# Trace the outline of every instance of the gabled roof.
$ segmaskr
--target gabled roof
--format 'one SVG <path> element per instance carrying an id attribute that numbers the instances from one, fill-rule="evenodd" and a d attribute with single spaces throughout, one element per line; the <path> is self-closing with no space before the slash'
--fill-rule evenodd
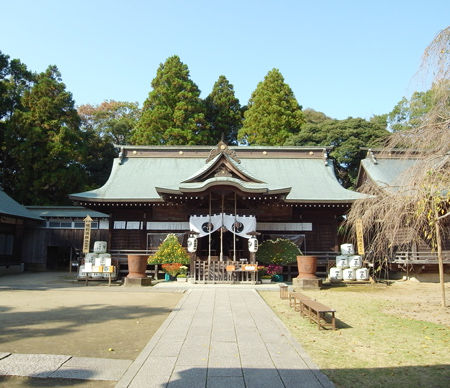
<path id="1" fill-rule="evenodd" d="M 348 203 L 364 196 L 359 193 L 344 189 L 336 179 L 332 162 L 326 158 L 328 149 L 321 147 L 226 147 L 222 152 L 207 146 L 123 146 L 119 157 L 114 160 L 110 177 L 103 187 L 95 190 L 69 195 L 72 200 L 83 202 L 123 202 L 127 201 L 142 202 L 150 202 L 163 201 L 159 192 L 165 192 L 202 191 L 214 185 L 228 185 L 236 187 L 245 192 L 271 193 L 282 192 L 286 194 L 286 202 L 312 202 Z M 219 174 L 217 169 L 228 163 L 228 174 Z"/>
<path id="2" fill-rule="evenodd" d="M 16 217 L 29 219 L 43 221 L 43 219 L 36 215 L 31 212 L 22 205 L 17 202 L 9 196 L 0 188 L 0 214 Z"/>
<path id="3" fill-rule="evenodd" d="M 45 218 L 84 218 L 88 215 L 93 218 L 108 218 L 110 215 L 96 211 L 95 211 L 79 206 L 27 206 L 27 209 L 33 214 Z"/>
<path id="4" fill-rule="evenodd" d="M 361 186 L 363 184 L 364 176 L 367 176 L 374 184 L 383 189 L 395 189 L 397 187 L 406 185 L 404 181 L 408 179 L 407 174 L 408 170 L 414 166 L 417 162 L 419 158 L 405 158 L 402 152 L 383 153 L 368 149 L 366 158 L 361 161 L 360 168 L 357 180 L 357 186 Z"/>

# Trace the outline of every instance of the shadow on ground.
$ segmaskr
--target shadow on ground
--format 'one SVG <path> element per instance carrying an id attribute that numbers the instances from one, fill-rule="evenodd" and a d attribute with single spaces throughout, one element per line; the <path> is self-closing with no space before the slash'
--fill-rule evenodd
<path id="1" fill-rule="evenodd" d="M 0 387 L 16 388 L 35 387 L 72 387 L 95 388 L 107 388 L 116 386 L 116 382 L 112 381 L 103 381 L 71 379 L 53 378 L 39 378 L 31 377 L 9 376 L 0 376 Z"/>
<path id="2" fill-rule="evenodd" d="M 144 318 L 150 316 L 164 315 L 170 313 L 173 309 L 158 307 L 129 305 L 125 306 L 101 305 L 97 304 L 91 305 L 81 305 L 55 308 L 46 310 L 18 312 L 10 311 L 6 308 L 2 311 L 0 318 L 0 343 L 7 342 L 26 337 L 55 336 L 68 334 L 74 331 L 78 331 L 81 325 L 105 323 L 111 320 L 124 320 Z"/>
<path id="3" fill-rule="evenodd" d="M 172 374 L 170 380 L 162 376 L 153 378 L 147 382 L 153 382 L 152 387 L 165 387 L 168 382 L 167 388 L 204 387 L 222 387 L 243 388 L 247 387 L 268 388 L 298 388 L 331 387 L 326 378 L 316 371 L 301 369 L 281 369 L 247 368 L 213 368 L 191 367 L 178 367 Z M 436 365 L 432 366 L 417 366 L 382 368 L 328 369 L 320 370 L 326 375 L 339 387 L 351 388 L 362 387 L 369 388 L 389 386 L 399 388 L 421 387 L 426 388 L 442 388 L 447 387 L 450 380 L 450 365 Z M 133 381 L 129 387 L 140 387 L 142 382 Z"/>

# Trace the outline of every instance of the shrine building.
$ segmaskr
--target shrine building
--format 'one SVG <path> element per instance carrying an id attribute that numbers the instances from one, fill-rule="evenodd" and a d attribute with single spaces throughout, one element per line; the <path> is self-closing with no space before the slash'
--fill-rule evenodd
<path id="1" fill-rule="evenodd" d="M 305 254 L 313 254 L 324 257 L 337 254 L 339 242 L 337 231 L 340 221 L 351 205 L 362 194 L 342 188 L 335 175 L 333 163 L 328 157 L 329 148 L 313 147 L 229 146 L 221 142 L 216 146 L 121 146 L 119 157 L 115 159 L 109 179 L 102 187 L 94 190 L 70 195 L 71 199 L 79 205 L 110 215 L 108 245 L 111 252 L 137 251 L 154 252 L 168 233 L 175 233 L 185 247 L 190 234 L 198 237 L 198 248 L 195 254 L 195 260 L 217 260 L 221 261 L 249 259 L 248 238 L 257 235 L 260 242 L 266 239 L 279 237 L 288 238 L 296 243 Z"/>

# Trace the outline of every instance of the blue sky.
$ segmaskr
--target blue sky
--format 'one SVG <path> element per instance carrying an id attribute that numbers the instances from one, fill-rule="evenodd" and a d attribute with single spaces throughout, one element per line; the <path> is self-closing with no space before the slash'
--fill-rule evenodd
<path id="1" fill-rule="evenodd" d="M 150 84 L 160 63 L 175 53 L 188 65 L 192 79 L 199 87 L 204 98 L 208 95 L 219 75 L 224 74 L 230 80 L 241 103 L 246 104 L 257 85 L 272 68 L 279 68 L 303 108 L 311 107 L 339 120 L 349 116 L 369 118 L 373 115 L 389 112 L 401 98 L 419 88 L 412 79 L 419 66 L 422 52 L 438 32 L 449 25 L 450 1 L 425 0 L 395 1 L 296 1 L 240 0 L 214 1 L 186 0 L 144 1 L 80 0 L 76 1 L 19 0 L 1 2 L 0 50 L 12 58 L 20 58 L 31 70 L 42 71 L 50 64 L 56 64 L 77 105 L 89 103 L 96 104 L 108 99 L 143 103 L 151 88 Z"/>

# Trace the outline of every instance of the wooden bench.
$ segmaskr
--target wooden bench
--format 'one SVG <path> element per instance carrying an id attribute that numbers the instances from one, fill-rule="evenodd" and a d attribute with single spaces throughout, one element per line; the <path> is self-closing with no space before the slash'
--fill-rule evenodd
<path id="1" fill-rule="evenodd" d="M 290 307 L 293 307 L 295 311 L 301 311 L 303 303 L 301 302 L 311 300 L 312 302 L 312 299 L 305 295 L 300 293 L 301 292 L 289 292 L 289 295 L 288 293 Z"/>
<path id="2" fill-rule="evenodd" d="M 291 307 L 294 307 L 294 311 L 299 311 L 301 315 L 309 318 L 311 322 L 315 321 L 318 325 L 319 331 L 322 327 L 325 328 L 331 328 L 336 331 L 335 318 L 335 312 L 337 311 L 319 302 L 312 299 L 305 295 L 298 292 L 290 292 L 289 295 L 289 302 Z"/>

